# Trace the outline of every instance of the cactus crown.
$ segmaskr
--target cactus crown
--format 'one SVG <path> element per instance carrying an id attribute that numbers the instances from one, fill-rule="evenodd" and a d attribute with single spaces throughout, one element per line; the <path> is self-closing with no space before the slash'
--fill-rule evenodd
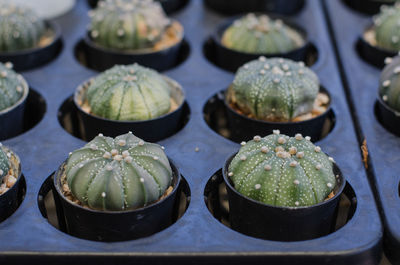
<path id="1" fill-rule="evenodd" d="M 4 64 L 0 63 L 0 112 L 14 105 L 21 99 L 28 87 L 27 83 L 23 77 L 12 70 L 12 63 L 6 63 Z"/>
<path id="2" fill-rule="evenodd" d="M 228 48 L 242 52 L 260 54 L 271 54 L 286 53 L 294 50 L 300 47 L 304 44 L 304 39 L 297 31 L 286 25 L 280 19 L 274 20 L 265 15 L 256 15 L 251 13 L 237 20 L 230 26 L 226 29 L 222 37 L 222 44 Z"/>
<path id="3" fill-rule="evenodd" d="M 131 50 L 149 48 L 153 48 L 157 42 L 161 39 L 167 28 L 171 22 L 165 14 L 160 4 L 151 0 L 108 0 L 101 1 L 95 10 L 90 11 L 89 16 L 91 17 L 90 34 L 92 38 L 96 43 L 105 47 L 124 50 Z"/>
<path id="4" fill-rule="evenodd" d="M 114 120 L 146 120 L 155 118 L 163 115 L 167 113 L 171 110 L 171 88 L 175 83 L 166 77 L 151 69 L 143 67 L 137 64 L 123 66 L 115 66 L 94 78 L 87 90 L 86 97 L 92 113 L 98 116 Z"/>
<path id="5" fill-rule="evenodd" d="M 380 79 L 379 94 L 382 100 L 390 107 L 396 111 L 400 112 L 400 57 L 398 56 L 393 59 L 388 59 L 389 63 L 383 70 Z"/>
<path id="6" fill-rule="evenodd" d="M 5 0 L 0 0 L 0 51 L 7 52 L 33 48 L 38 46 L 41 39 L 45 33 L 46 29 L 44 22 L 36 15 L 34 11 L 28 8 L 10 3 Z"/>
<path id="7" fill-rule="evenodd" d="M 277 129 L 273 134 L 265 137 L 255 136 L 254 139 L 246 143 L 244 141 L 240 150 L 232 160 L 228 169 L 228 175 L 232 181 L 236 190 L 245 196 L 269 205 L 289 207 L 310 206 L 324 201 L 333 190 L 336 184 L 336 179 L 334 174 L 332 165 L 333 159 L 322 152 L 320 147 L 314 145 L 308 137 L 303 138 L 302 134 L 298 134 L 294 137 L 290 137 L 281 134 Z"/>
<path id="8" fill-rule="evenodd" d="M 283 121 L 289 121 L 298 116 L 312 111 L 314 102 L 319 92 L 319 82 L 318 78 L 314 72 L 308 68 L 301 62 L 297 63 L 288 59 L 278 58 L 267 59 L 263 56 L 258 59 L 250 62 L 239 68 L 235 76 L 233 83 L 228 89 L 227 94 L 227 98 L 229 102 L 237 106 L 239 110 L 245 114 L 260 120 Z"/>
<path id="9" fill-rule="evenodd" d="M 115 139 L 101 135 L 96 137 L 82 148 L 71 153 L 66 164 L 65 170 L 68 186 L 73 194 L 82 204 L 94 209 L 115 211 L 133 209 L 143 207 L 158 200 L 163 195 L 171 184 L 172 180 L 172 171 L 168 159 L 160 145 L 145 142 L 132 134 L 133 133 L 117 136 Z"/>
<path id="10" fill-rule="evenodd" d="M 1 142 L 0 145 L 0 185 L 2 181 L 2 180 L 8 173 L 10 169 L 10 164 L 7 156 L 5 151 L 4 151 Z"/>
<path id="11" fill-rule="evenodd" d="M 400 18 L 400 3 L 397 3 L 392 6 L 381 6 L 381 12 L 373 18 L 375 28 L 375 32 L 376 42 L 378 46 L 389 50 L 396 51 L 400 50 L 400 31 L 398 31 L 399 24 Z"/>

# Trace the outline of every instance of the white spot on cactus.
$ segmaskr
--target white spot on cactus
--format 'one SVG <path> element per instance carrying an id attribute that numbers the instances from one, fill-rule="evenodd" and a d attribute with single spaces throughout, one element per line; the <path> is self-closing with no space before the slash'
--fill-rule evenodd
<path id="1" fill-rule="evenodd" d="M 128 156 L 124 158 L 124 161 L 127 163 L 131 163 L 133 160 L 134 159 L 130 156 Z"/>
<path id="2" fill-rule="evenodd" d="M 261 75 L 265 75 L 266 73 L 267 72 L 263 69 L 261 69 L 260 72 Z"/>
<path id="3" fill-rule="evenodd" d="M 394 60 L 390 57 L 386 57 L 384 61 L 385 64 L 389 64 Z"/>
<path id="4" fill-rule="evenodd" d="M 321 148 L 318 146 L 317 145 L 314 149 L 316 153 L 317 151 L 317 153 L 321 152 Z"/>
<path id="5" fill-rule="evenodd" d="M 300 141 L 300 140 L 304 139 L 303 138 L 302 134 L 299 134 L 299 133 L 295 135 L 295 139 Z"/>
<path id="6" fill-rule="evenodd" d="M 261 188 L 261 184 L 255 184 L 255 186 L 254 186 L 256 190 L 259 190 Z"/>
<path id="7" fill-rule="evenodd" d="M 118 150 L 114 149 L 112 149 L 111 152 L 112 156 L 118 155 Z"/>
<path id="8" fill-rule="evenodd" d="M 90 149 L 95 150 L 97 150 L 98 149 L 96 145 L 94 144 L 90 144 Z"/>
<path id="9" fill-rule="evenodd" d="M 296 206 L 299 206 L 300 203 L 297 201 L 295 203 Z"/>
<path id="10" fill-rule="evenodd" d="M 332 188 L 333 184 L 332 186 L 332 183 L 327 183 L 327 186 L 328 188 Z"/>
<path id="11" fill-rule="evenodd" d="M 398 43 L 399 41 L 399 37 L 397 36 L 392 36 L 391 41 L 394 43 Z"/>
<path id="12" fill-rule="evenodd" d="M 17 86 L 16 89 L 17 92 L 22 92 L 22 90 L 23 90 L 21 86 Z"/>
<path id="13" fill-rule="evenodd" d="M 129 154 L 130 156 L 129 151 L 126 150 L 122 152 L 122 156 L 125 158 L 129 156 Z"/>
<path id="14" fill-rule="evenodd" d="M 253 137 L 253 139 L 256 143 L 257 142 L 261 141 L 261 137 L 257 135 Z"/>
<path id="15" fill-rule="evenodd" d="M 283 152 L 284 150 L 285 149 L 281 146 L 277 146 L 275 149 L 275 152 Z"/>
<path id="16" fill-rule="evenodd" d="M 103 155 L 103 158 L 108 159 L 112 158 L 111 157 L 111 154 L 110 153 L 106 151 Z"/>
<path id="17" fill-rule="evenodd" d="M 269 70 L 270 68 L 271 67 L 267 64 L 264 64 L 264 69 Z"/>
<path id="18" fill-rule="evenodd" d="M 101 195 L 104 199 L 106 197 L 106 193 L 104 192 L 102 192 Z"/>
<path id="19" fill-rule="evenodd" d="M 278 135 L 280 134 L 280 130 L 273 130 L 273 134 Z"/>
<path id="20" fill-rule="evenodd" d="M 8 152 L 7 155 L 8 158 L 12 158 L 10 157 L 12 156 L 10 152 Z"/>
<path id="21" fill-rule="evenodd" d="M 165 150 L 165 147 L 163 146 L 160 147 L 162 148 L 160 149 Z"/>
<path id="22" fill-rule="evenodd" d="M 278 139 L 278 143 L 281 144 L 285 144 L 286 143 L 286 139 L 283 137 L 279 137 Z"/>
<path id="23" fill-rule="evenodd" d="M 264 168 L 264 170 L 269 171 L 272 169 L 270 165 L 265 165 Z"/>
<path id="24" fill-rule="evenodd" d="M 261 152 L 264 153 L 268 153 L 269 151 L 268 147 L 266 146 L 262 146 L 261 148 Z"/>
<path id="25" fill-rule="evenodd" d="M 322 167 L 322 165 L 320 164 L 318 164 L 314 167 L 318 170 L 320 170 Z"/>
<path id="26" fill-rule="evenodd" d="M 72 152 L 69 152 L 69 156 L 73 155 L 72 154 Z"/>
<path id="27" fill-rule="evenodd" d="M 399 74 L 400 72 L 400 66 L 398 66 L 394 68 L 393 73 L 395 74 Z"/>
<path id="28" fill-rule="evenodd" d="M 13 37 L 16 38 L 16 39 L 20 37 L 20 32 L 17 31 L 13 33 Z"/>
<path id="29" fill-rule="evenodd" d="M 388 100 L 388 96 L 387 95 L 383 95 L 382 97 L 383 101 L 387 101 Z"/>
<path id="30" fill-rule="evenodd" d="M 273 82 L 276 84 L 280 83 L 280 79 L 276 78 L 275 79 L 274 77 Z"/>
<path id="31" fill-rule="evenodd" d="M 114 160 L 118 161 L 122 161 L 123 160 L 123 156 L 121 155 L 116 155 L 115 157 L 114 155 Z"/>
<path id="32" fill-rule="evenodd" d="M 391 81 L 390 80 L 386 80 L 382 83 L 383 87 L 388 87 L 391 83 Z"/>
<path id="33" fill-rule="evenodd" d="M 103 137 L 104 135 L 101 133 L 98 134 L 99 137 Z"/>
<path id="34" fill-rule="evenodd" d="M 99 32 L 96 30 L 92 30 L 90 34 L 91 34 L 92 38 L 97 38 L 99 36 Z"/>
<path id="35" fill-rule="evenodd" d="M 240 160 L 245 161 L 247 159 L 246 156 L 242 155 L 241 157 L 240 155 Z"/>
<path id="36" fill-rule="evenodd" d="M 229 172 L 228 175 L 230 177 L 231 177 L 235 174 L 233 172 Z"/>
<path id="37" fill-rule="evenodd" d="M 298 164 L 298 162 L 296 161 L 291 161 L 289 165 L 292 167 L 296 167 Z"/>
<path id="38" fill-rule="evenodd" d="M 304 70 L 303 69 L 299 69 L 298 72 L 298 74 L 303 75 L 304 74 Z"/>
<path id="39" fill-rule="evenodd" d="M 113 170 L 113 167 L 111 165 L 107 165 L 106 168 L 106 170 L 111 171 Z"/>
<path id="40" fill-rule="evenodd" d="M 0 76 L 4 78 L 7 77 L 7 72 L 6 71 L 2 71 L 1 73 L 0 71 Z"/>
<path id="41" fill-rule="evenodd" d="M 302 152 L 298 152 L 296 155 L 297 158 L 303 158 L 304 156 L 304 152 L 300 151 Z"/>
<path id="42" fill-rule="evenodd" d="M 292 147 L 289 148 L 289 152 L 292 156 L 293 155 L 297 153 L 297 148 L 292 146 Z"/>
<path id="43" fill-rule="evenodd" d="M 123 29 L 118 29 L 117 32 L 117 34 L 119 37 L 124 36 L 125 33 Z"/>
<path id="44" fill-rule="evenodd" d="M 79 166 L 79 168 L 83 168 L 84 164 L 79 164 L 78 168 Z"/>
<path id="45" fill-rule="evenodd" d="M 301 61 L 302 62 L 298 62 L 298 65 L 301 67 L 305 67 L 305 63 Z"/>
<path id="46" fill-rule="evenodd" d="M 241 143 L 241 146 L 245 146 L 246 144 L 245 140 L 244 142 L 243 140 Z"/>
<path id="47" fill-rule="evenodd" d="M 305 139 L 309 141 L 311 140 L 311 137 L 310 136 L 306 136 Z"/>
<path id="48" fill-rule="evenodd" d="M 144 178 L 140 178 L 140 182 L 143 183 L 144 183 Z"/>
<path id="49" fill-rule="evenodd" d="M 258 60 L 262 62 L 265 62 L 266 61 L 266 57 L 262 56 L 260 56 Z"/>
<path id="50" fill-rule="evenodd" d="M 247 70 L 248 68 L 249 70 L 249 65 L 247 64 L 246 64 L 242 67 Z"/>
<path id="51" fill-rule="evenodd" d="M 158 160 L 160 158 L 157 156 L 153 156 L 154 161 L 155 160 Z"/>
<path id="52" fill-rule="evenodd" d="M 296 179 L 292 182 L 296 185 L 299 185 L 300 184 L 299 180 Z"/>
<path id="53" fill-rule="evenodd" d="M 330 157 L 328 159 L 332 162 L 334 163 L 335 162 L 334 158 Z"/>
<path id="54" fill-rule="evenodd" d="M 283 70 L 288 71 L 289 70 L 289 66 L 286 64 L 285 63 L 282 67 Z"/>
<path id="55" fill-rule="evenodd" d="M 13 68 L 13 64 L 11 62 L 7 62 L 4 64 L 6 68 L 11 69 Z"/>
<path id="56" fill-rule="evenodd" d="M 4 173 L 4 171 L 0 169 L 0 175 L 3 175 Z"/>
<path id="57" fill-rule="evenodd" d="M 143 146 L 144 145 L 144 141 L 142 140 L 140 140 L 138 144 L 139 146 Z"/>
<path id="58" fill-rule="evenodd" d="M 126 141 L 122 139 L 121 138 L 118 142 L 118 145 L 121 146 L 125 146 L 126 145 Z"/>

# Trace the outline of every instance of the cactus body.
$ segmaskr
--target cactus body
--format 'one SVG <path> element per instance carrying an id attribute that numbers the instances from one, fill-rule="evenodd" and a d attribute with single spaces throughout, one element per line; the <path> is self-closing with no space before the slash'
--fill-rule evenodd
<path id="1" fill-rule="evenodd" d="M 274 20 L 265 15 L 257 16 L 253 14 L 250 14 L 237 20 L 229 27 L 225 31 L 222 38 L 222 43 L 225 47 L 242 52 L 257 54 L 273 54 L 286 53 L 294 50 L 302 46 L 304 43 L 303 37 L 293 29 L 286 25 L 280 20 Z"/>
<path id="2" fill-rule="evenodd" d="M 68 185 L 72 193 L 81 203 L 94 209 L 115 211 L 133 209 L 143 207 L 158 200 L 166 191 L 171 184 L 172 176 L 172 171 L 168 159 L 160 146 L 156 144 L 148 143 L 136 137 L 131 133 L 119 136 L 114 139 L 100 135 L 96 137 L 82 148 L 75 151 L 68 158 L 65 171 Z"/>
<path id="3" fill-rule="evenodd" d="M 7 156 L 5 151 L 3 149 L 1 143 L 0 144 L 0 185 L 2 181 L 2 180 L 8 173 L 10 169 L 10 164 Z"/>
<path id="4" fill-rule="evenodd" d="M 284 121 L 289 121 L 298 116 L 312 111 L 314 102 L 318 94 L 319 88 L 319 81 L 314 72 L 300 63 L 295 62 L 288 59 L 276 58 L 268 59 L 261 57 L 257 60 L 251 61 L 240 68 L 237 72 L 233 83 L 228 89 L 227 96 L 229 101 L 234 104 L 244 113 L 261 120 Z"/>
<path id="5" fill-rule="evenodd" d="M 274 131 L 274 134 L 264 137 L 255 136 L 253 140 L 244 144 L 229 165 L 228 174 L 233 183 L 236 190 L 242 194 L 250 198 L 269 205 L 289 207 L 310 206 L 324 201 L 332 191 L 336 184 L 336 179 L 333 172 L 332 159 L 322 152 L 320 148 L 311 143 L 309 139 L 305 139 L 298 133 L 294 138 L 279 134 L 279 131 Z"/>
<path id="6" fill-rule="evenodd" d="M 167 28 L 170 24 L 170 20 L 166 16 L 159 3 L 152 0 L 107 0 L 99 3 L 98 7 L 89 14 L 91 17 L 90 34 L 94 42 L 104 47 L 122 50 L 132 50 L 148 48 L 153 48 L 156 43 L 161 39 Z"/>
<path id="7" fill-rule="evenodd" d="M 376 38 L 376 42 L 378 46 L 388 50 L 395 51 L 400 51 L 400 30 L 399 26 L 400 16 L 400 3 L 396 3 L 395 5 L 391 6 L 382 6 L 379 14 L 374 17 L 375 34 Z"/>
<path id="8" fill-rule="evenodd" d="M 380 79 L 379 95 L 384 102 L 395 111 L 400 112 L 400 57 L 396 56 L 393 60 L 392 59 L 390 64 L 386 66 L 382 72 Z"/>
<path id="9" fill-rule="evenodd" d="M 9 63 L 4 64 L 0 63 L 0 112 L 5 109 L 9 108 L 15 104 L 20 100 L 23 95 L 25 90 L 27 90 L 27 84 L 24 78 L 11 69 L 13 64 Z"/>
<path id="10" fill-rule="evenodd" d="M 171 105 L 171 84 L 162 75 L 151 69 L 143 67 L 137 64 L 125 66 L 115 66 L 96 77 L 90 85 L 87 91 L 87 98 L 92 113 L 98 116 L 114 120 L 146 120 L 158 117 L 169 112 Z"/>
<path id="11" fill-rule="evenodd" d="M 4 0 L 0 0 L 0 51 L 9 52 L 27 49 L 37 47 L 46 30 L 44 22 L 34 13 L 34 11 L 28 8 L 9 3 Z"/>

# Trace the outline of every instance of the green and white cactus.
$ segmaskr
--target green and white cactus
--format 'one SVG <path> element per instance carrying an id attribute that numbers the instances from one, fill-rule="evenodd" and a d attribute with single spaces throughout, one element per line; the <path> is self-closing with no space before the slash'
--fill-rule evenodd
<path id="1" fill-rule="evenodd" d="M 149 48 L 153 48 L 158 41 L 162 38 L 171 22 L 165 14 L 160 4 L 151 0 L 108 0 L 100 2 L 97 8 L 89 12 L 89 16 L 91 17 L 90 34 L 94 42 L 104 47 L 122 50 L 133 50 Z"/>
<path id="2" fill-rule="evenodd" d="M 245 196 L 269 205 L 288 207 L 294 207 L 309 206 L 317 204 L 327 199 L 333 190 L 336 184 L 336 178 L 333 172 L 333 159 L 322 152 L 320 147 L 316 146 L 311 142 L 309 137 L 303 137 L 300 133 L 294 137 L 290 137 L 281 134 L 277 129 L 273 134 L 265 137 L 255 136 L 254 139 L 248 142 L 243 142 L 239 151 L 230 163 L 227 174 L 232 181 L 236 190 Z"/>
<path id="3" fill-rule="evenodd" d="M 400 112 L 400 57 L 398 56 L 394 58 L 387 58 L 386 62 L 389 63 L 382 71 L 380 79 L 379 94 L 381 98 L 385 103 L 389 107 L 398 112 Z"/>
<path id="4" fill-rule="evenodd" d="M 10 169 L 10 163 L 5 150 L 4 151 L 1 142 L 0 144 L 0 184 L 1 184 L 3 179 L 8 173 Z"/>
<path id="5" fill-rule="evenodd" d="M 8 62 L 4 64 L 0 63 L 0 112 L 14 105 L 21 99 L 28 89 L 27 83 L 23 77 L 12 70 L 12 64 Z"/>
<path id="6" fill-rule="evenodd" d="M 374 23 L 376 43 L 379 47 L 392 51 L 400 51 L 400 32 L 399 28 L 400 18 L 400 3 L 398 2 L 392 6 L 387 6 L 385 5 L 381 7 L 381 12 L 373 18 Z"/>
<path id="7" fill-rule="evenodd" d="M 274 20 L 265 15 L 255 15 L 251 13 L 237 20 L 224 31 L 222 38 L 222 43 L 225 47 L 242 52 L 256 54 L 278 54 L 290 52 L 300 47 L 304 44 L 304 39 L 300 33 L 283 23 L 281 19 Z"/>
<path id="8" fill-rule="evenodd" d="M 34 11 L 29 8 L 13 4 L 5 0 L 0 0 L 0 52 L 9 52 L 33 48 L 38 46 L 46 31 L 45 23 L 38 17 Z"/>
<path id="9" fill-rule="evenodd" d="M 236 74 L 232 85 L 228 88 L 227 95 L 227 100 L 236 106 L 241 112 L 254 118 L 262 120 L 281 121 L 289 121 L 298 116 L 312 111 L 314 102 L 319 92 L 319 80 L 316 74 L 310 69 L 304 66 L 303 62 L 295 62 L 289 59 L 277 58 L 266 59 L 264 56 L 258 59 L 250 62 L 239 68 Z"/>
<path id="10" fill-rule="evenodd" d="M 167 157 L 164 152 L 162 147 L 156 144 L 148 143 L 138 138 L 131 133 L 119 136 L 114 139 L 100 134 L 82 148 L 71 153 L 66 163 L 65 172 L 68 186 L 75 198 L 79 200 L 82 204 L 94 209 L 116 211 L 140 208 L 150 204 L 160 199 L 165 193 L 170 186 L 172 181 L 172 170 Z"/>
<path id="11" fill-rule="evenodd" d="M 114 120 L 147 120 L 159 117 L 169 112 L 171 108 L 171 87 L 174 82 L 166 77 L 151 69 L 143 67 L 137 64 L 123 66 L 115 66 L 94 78 L 88 87 L 86 96 L 92 113 L 98 116 Z"/>

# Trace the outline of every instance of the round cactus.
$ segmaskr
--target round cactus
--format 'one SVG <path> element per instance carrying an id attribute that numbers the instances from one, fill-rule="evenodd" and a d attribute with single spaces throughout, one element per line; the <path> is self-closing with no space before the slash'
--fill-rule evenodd
<path id="1" fill-rule="evenodd" d="M 227 95 L 228 101 L 236 106 L 239 110 L 245 114 L 260 120 L 281 121 L 289 121 L 298 116 L 312 111 L 314 102 L 319 92 L 319 82 L 318 78 L 314 72 L 305 66 L 302 62 L 298 63 L 288 59 L 278 58 L 265 59 L 265 57 L 261 57 L 257 60 L 252 61 L 239 68 L 232 85 L 228 88 Z"/>
<path id="2" fill-rule="evenodd" d="M 160 145 L 145 142 L 132 134 L 128 133 L 117 137 L 115 139 L 101 135 L 96 137 L 82 148 L 71 153 L 67 161 L 65 169 L 66 179 L 71 192 L 82 204 L 94 209 L 115 211 L 133 209 L 143 207 L 158 200 L 166 192 L 172 181 L 172 171 L 168 159 Z"/>
<path id="3" fill-rule="evenodd" d="M 395 111 L 400 112 L 400 57 L 397 56 L 393 59 L 387 60 L 391 63 L 387 65 L 382 72 L 380 79 L 379 95 L 384 102 Z"/>
<path id="4" fill-rule="evenodd" d="M 333 159 L 322 152 L 320 147 L 314 145 L 308 137 L 303 138 L 302 134 L 298 134 L 294 137 L 282 136 L 278 130 L 271 135 L 265 137 L 255 136 L 254 139 L 246 143 L 244 141 L 240 150 L 232 160 L 228 169 L 228 176 L 232 181 L 236 190 L 245 196 L 269 205 L 289 207 L 310 206 L 321 202 L 328 198 L 336 184 L 336 180 L 333 170 Z"/>
<path id="5" fill-rule="evenodd" d="M 294 50 L 300 47 L 304 44 L 304 39 L 297 31 L 284 24 L 281 20 L 274 20 L 265 15 L 259 15 L 249 14 L 237 20 L 230 26 L 226 29 L 222 37 L 222 43 L 225 47 L 242 52 L 257 54 L 271 54 L 286 53 Z"/>
<path id="6" fill-rule="evenodd" d="M 45 33 L 46 29 L 44 22 L 36 15 L 34 11 L 28 8 L 10 3 L 4 0 L 0 0 L 0 51 L 7 52 L 22 50 L 37 47 Z"/>
<path id="7" fill-rule="evenodd" d="M 172 83 L 165 77 L 151 69 L 143 67 L 137 64 L 123 66 L 115 66 L 96 77 L 89 85 L 86 96 L 92 113 L 98 116 L 114 120 L 146 120 L 155 118 L 163 115 L 169 112 L 171 108 L 171 89 Z"/>
<path id="8" fill-rule="evenodd" d="M 6 63 L 4 64 L 0 63 L 0 111 L 4 110 L 16 104 L 21 98 L 24 94 L 28 87 L 27 83 L 23 77 L 12 70 L 12 63 Z"/>
<path id="9" fill-rule="evenodd" d="M 400 3 L 396 3 L 395 5 L 391 6 L 385 6 L 385 5 L 381 7 L 381 12 L 373 18 L 374 22 L 376 43 L 378 46 L 388 50 L 395 51 L 400 51 L 400 33 L 399 29 L 400 13 Z"/>
<path id="10" fill-rule="evenodd" d="M 94 42 L 104 47 L 122 50 L 132 50 L 148 48 L 153 48 L 158 41 L 162 38 L 171 22 L 165 14 L 160 4 L 151 0 L 107 0 L 99 3 L 98 7 L 94 10 L 90 11 L 89 16 L 91 17 L 90 34 Z"/>
<path id="11" fill-rule="evenodd" d="M 7 156 L 6 153 L 3 149 L 1 143 L 0 144 L 0 184 L 1 184 L 3 179 L 8 173 L 10 169 L 10 164 Z"/>

